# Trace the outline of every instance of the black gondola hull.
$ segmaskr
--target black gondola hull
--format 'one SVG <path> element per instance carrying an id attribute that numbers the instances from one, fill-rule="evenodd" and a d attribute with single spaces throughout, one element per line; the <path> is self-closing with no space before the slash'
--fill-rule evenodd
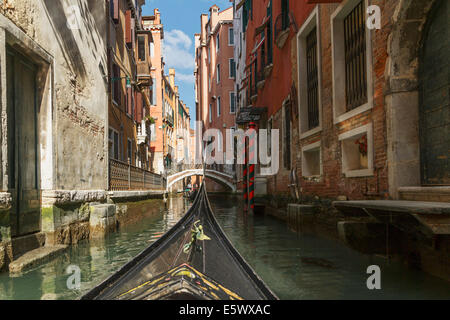
<path id="1" fill-rule="evenodd" d="M 206 192 L 205 185 L 202 185 L 192 206 L 184 217 L 170 230 L 157 241 L 124 266 L 116 273 L 86 294 L 81 298 L 90 300 L 95 299 L 107 300 L 118 299 L 177 299 L 181 297 L 200 299 L 226 299 L 273 300 L 278 298 L 265 284 L 234 248 L 215 219 Z M 211 240 L 197 241 L 186 254 L 183 250 L 184 246 L 191 242 L 192 230 L 196 221 L 203 226 L 204 232 Z M 184 266 L 188 269 L 177 278 L 176 269 Z M 154 282 L 158 277 L 166 279 L 168 283 L 158 283 Z M 181 282 L 184 286 L 176 285 L 177 281 Z M 197 279 L 191 275 L 196 273 Z M 161 294 L 155 294 L 158 290 Z"/>

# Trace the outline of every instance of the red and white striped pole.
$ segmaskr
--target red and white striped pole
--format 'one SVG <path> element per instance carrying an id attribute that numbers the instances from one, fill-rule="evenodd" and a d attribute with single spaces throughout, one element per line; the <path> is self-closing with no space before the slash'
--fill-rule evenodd
<path id="1" fill-rule="evenodd" d="M 244 211 L 247 212 L 248 210 L 248 156 L 247 141 L 248 140 L 244 139 L 244 160 L 243 179 L 244 199 Z"/>
<path id="2" fill-rule="evenodd" d="M 257 143 L 256 124 L 253 122 L 249 122 L 249 132 L 250 136 L 249 141 L 249 208 L 253 211 L 255 207 L 254 194 L 255 196 L 255 182 L 256 156 L 257 158 L 256 149 Z"/>

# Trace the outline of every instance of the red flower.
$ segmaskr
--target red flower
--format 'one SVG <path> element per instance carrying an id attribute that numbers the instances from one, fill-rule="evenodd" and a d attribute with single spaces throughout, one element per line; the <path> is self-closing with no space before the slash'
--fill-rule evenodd
<path id="1" fill-rule="evenodd" d="M 357 139 L 354 143 L 359 145 L 359 150 L 362 155 L 365 156 L 367 155 L 368 148 L 367 143 L 367 135 L 365 135 L 359 139 Z"/>

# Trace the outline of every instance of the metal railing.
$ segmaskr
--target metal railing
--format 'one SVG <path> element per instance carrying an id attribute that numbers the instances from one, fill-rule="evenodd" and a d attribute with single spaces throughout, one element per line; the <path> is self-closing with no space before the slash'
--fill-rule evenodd
<path id="1" fill-rule="evenodd" d="M 114 159 L 109 159 L 109 190 L 112 191 L 144 190 L 160 190 L 164 188 L 164 179 L 159 175 L 151 172 Z"/>
<path id="2" fill-rule="evenodd" d="M 281 33 L 289 28 L 290 24 L 290 22 L 289 13 L 282 13 L 276 18 L 274 28 L 274 33 L 275 39 L 277 39 Z"/>

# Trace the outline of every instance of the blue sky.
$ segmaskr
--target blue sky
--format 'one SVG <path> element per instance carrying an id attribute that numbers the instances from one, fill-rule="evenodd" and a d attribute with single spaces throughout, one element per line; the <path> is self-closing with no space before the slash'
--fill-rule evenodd
<path id="1" fill-rule="evenodd" d="M 190 109 L 191 117 L 191 126 L 194 127 L 195 118 L 195 102 L 194 79 L 193 73 L 194 65 L 194 34 L 200 32 L 200 15 L 203 13 L 209 13 L 209 8 L 216 3 L 219 6 L 221 11 L 232 6 L 232 3 L 228 0 L 146 0 L 146 4 L 143 9 L 143 15 L 153 15 L 154 8 L 158 8 L 161 13 L 161 18 L 164 25 L 165 40 L 164 41 L 164 59 L 166 63 L 166 75 L 169 68 L 176 68 L 176 83 L 180 89 L 180 97 L 187 105 Z"/>

